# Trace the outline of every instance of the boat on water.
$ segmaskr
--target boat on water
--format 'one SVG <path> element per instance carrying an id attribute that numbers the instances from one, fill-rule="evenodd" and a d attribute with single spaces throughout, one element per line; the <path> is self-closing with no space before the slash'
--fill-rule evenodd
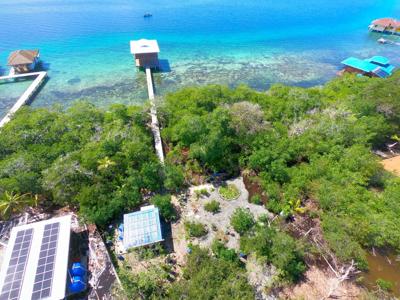
<path id="1" fill-rule="evenodd" d="M 400 46 L 400 42 L 396 42 L 391 40 L 386 39 L 382 37 L 383 38 L 379 38 L 377 41 L 378 43 L 383 44 L 387 44 Z"/>
<path id="2" fill-rule="evenodd" d="M 153 16 L 152 15 L 151 13 L 145 13 L 143 17 L 145 18 L 149 18 Z"/>
<path id="3" fill-rule="evenodd" d="M 385 34 L 389 34 L 400 35 L 400 21 L 396 19 L 392 18 L 384 18 L 380 19 L 377 19 L 373 21 L 372 22 L 369 26 L 369 30 L 375 32 L 377 32 Z"/>

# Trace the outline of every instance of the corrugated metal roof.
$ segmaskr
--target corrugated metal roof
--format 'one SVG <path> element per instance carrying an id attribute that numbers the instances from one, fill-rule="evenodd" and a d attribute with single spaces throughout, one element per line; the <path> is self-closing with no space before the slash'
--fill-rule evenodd
<path id="1" fill-rule="evenodd" d="M 8 65 L 11 66 L 25 65 L 33 63 L 35 59 L 39 56 L 39 50 L 16 50 L 9 55 L 8 61 Z"/>
<path id="2" fill-rule="evenodd" d="M 140 39 L 142 40 L 132 41 L 130 43 L 131 49 L 131 53 L 134 54 L 142 54 L 155 53 L 159 53 L 160 51 L 157 40 L 152 40 Z"/>
<path id="3" fill-rule="evenodd" d="M 369 59 L 367 59 L 368 62 L 375 63 L 385 66 L 384 65 L 390 64 L 388 63 L 390 62 L 388 58 L 381 56 L 374 56 Z"/>
<path id="4" fill-rule="evenodd" d="M 147 245 L 162 241 L 163 240 L 162 236 L 159 213 L 159 208 L 152 206 L 148 206 L 146 207 L 142 207 L 140 211 L 124 215 L 123 244 L 125 249 Z"/>
<path id="5" fill-rule="evenodd" d="M 379 56 L 375 56 L 364 60 L 352 57 L 348 58 L 341 63 L 345 65 L 357 69 L 366 73 L 373 73 L 382 78 L 386 78 L 386 77 L 390 76 L 395 68 L 394 66 L 389 64 L 389 60 L 385 57 Z"/>
<path id="6" fill-rule="evenodd" d="M 351 57 L 341 62 L 342 64 L 368 73 L 368 72 L 372 72 L 375 68 L 376 70 L 377 65 L 372 64 L 368 62 L 357 58 Z"/>

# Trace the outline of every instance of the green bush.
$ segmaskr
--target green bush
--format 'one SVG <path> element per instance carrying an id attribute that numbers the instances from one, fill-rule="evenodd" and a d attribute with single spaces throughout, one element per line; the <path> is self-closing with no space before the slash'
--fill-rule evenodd
<path id="1" fill-rule="evenodd" d="M 238 263 L 216 257 L 211 257 L 207 250 L 196 247 L 192 247 L 192 253 L 188 255 L 186 265 L 183 269 L 183 278 L 173 284 L 169 290 L 168 299 L 176 300 L 187 299 L 199 300 L 208 299 L 252 300 L 255 298 L 253 289 L 248 283 L 245 269 L 241 267 Z"/>
<path id="2" fill-rule="evenodd" d="M 218 191 L 221 197 L 226 200 L 232 200 L 236 199 L 240 196 L 240 192 L 237 187 L 233 184 L 228 184 L 230 185 L 222 186 L 220 187 Z"/>
<path id="3" fill-rule="evenodd" d="M 209 202 L 207 202 L 204 206 L 204 208 L 205 210 L 214 214 L 219 212 L 220 210 L 220 203 L 218 201 L 214 200 L 213 200 Z"/>
<path id="4" fill-rule="evenodd" d="M 150 202 L 157 207 L 158 207 L 161 215 L 166 221 L 172 221 L 176 219 L 176 211 L 171 201 L 171 196 L 169 195 L 156 195 L 151 198 Z"/>
<path id="5" fill-rule="evenodd" d="M 185 177 L 183 169 L 180 165 L 175 165 L 168 163 L 166 163 L 164 168 L 165 176 L 164 184 L 167 189 L 172 192 L 177 192 L 184 188 L 185 186 Z"/>
<path id="6" fill-rule="evenodd" d="M 207 190 L 208 189 L 199 189 L 194 191 L 197 199 L 198 199 L 203 196 L 209 196 L 209 194 Z"/>
<path id="7" fill-rule="evenodd" d="M 136 274 L 131 271 L 127 270 L 123 268 L 120 268 L 118 274 L 120 278 L 125 293 L 128 299 L 162 299 L 167 296 L 167 292 L 170 286 L 170 278 L 169 274 L 166 270 L 167 268 L 163 266 L 151 266 L 145 270 Z"/>
<path id="8" fill-rule="evenodd" d="M 248 254 L 253 253 L 260 258 L 264 258 L 278 269 L 280 270 L 279 275 L 281 279 L 291 282 L 296 282 L 304 272 L 306 268 L 303 258 L 303 254 L 301 245 L 289 235 L 283 232 L 278 231 L 275 227 L 270 227 L 258 226 L 254 232 L 248 233 L 241 237 L 240 242 L 241 251 Z"/>
<path id="9" fill-rule="evenodd" d="M 196 237 L 194 238 L 198 238 L 206 235 L 208 232 L 205 226 L 205 225 L 202 224 L 197 222 L 187 221 L 184 224 L 185 229 L 188 237 L 191 238 Z"/>
<path id="10" fill-rule="evenodd" d="M 253 195 L 250 200 L 251 203 L 258 205 L 262 205 L 263 203 L 260 195 Z"/>
<path id="11" fill-rule="evenodd" d="M 377 286 L 382 290 L 386 292 L 392 291 L 393 287 L 393 283 L 389 281 L 383 280 L 385 279 L 378 278 L 376 281 Z"/>
<path id="12" fill-rule="evenodd" d="M 158 256 L 166 254 L 166 250 L 164 248 L 161 243 L 157 243 L 157 244 L 146 246 L 135 248 L 134 248 L 130 251 L 134 251 L 138 255 L 139 259 L 143 259 L 146 260 L 154 258 Z"/>
<path id="13" fill-rule="evenodd" d="M 247 232 L 254 226 L 255 222 L 253 215 L 247 210 L 242 208 L 237 208 L 232 215 L 230 221 L 231 226 L 233 227 L 235 231 L 242 235 Z"/>
<path id="14" fill-rule="evenodd" d="M 217 240 L 214 240 L 211 246 L 211 249 L 215 256 L 218 258 L 228 261 L 234 262 L 238 262 L 238 256 L 235 250 L 233 249 L 229 249 L 221 242 Z"/>

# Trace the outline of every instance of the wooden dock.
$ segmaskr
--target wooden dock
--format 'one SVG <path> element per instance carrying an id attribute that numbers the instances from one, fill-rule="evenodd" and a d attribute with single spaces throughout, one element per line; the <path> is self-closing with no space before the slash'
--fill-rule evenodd
<path id="1" fill-rule="evenodd" d="M 2 127 L 10 121 L 13 114 L 17 112 L 21 107 L 29 102 L 34 94 L 43 82 L 47 75 L 47 72 L 32 72 L 34 73 L 20 74 L 4 76 L 0 77 L 0 81 L 3 80 L 11 80 L 26 77 L 37 76 L 31 84 L 9 111 L 6 115 L 0 122 L 0 128 Z"/>
<path id="2" fill-rule="evenodd" d="M 151 106 L 150 112 L 151 118 L 151 128 L 154 138 L 156 152 L 159 159 L 161 163 L 164 163 L 164 155 L 161 137 L 155 102 L 155 96 L 154 91 L 153 80 L 151 70 L 151 68 L 146 68 L 146 76 L 147 80 L 148 94 Z"/>

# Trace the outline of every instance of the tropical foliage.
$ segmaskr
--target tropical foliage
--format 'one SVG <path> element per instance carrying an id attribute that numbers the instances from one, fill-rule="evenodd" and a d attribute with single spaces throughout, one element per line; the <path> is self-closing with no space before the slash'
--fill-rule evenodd
<path id="1" fill-rule="evenodd" d="M 204 205 L 204 208 L 205 210 L 214 214 L 219 212 L 220 210 L 220 204 L 219 202 L 215 200 L 212 200 L 208 202 Z"/>
<path id="2" fill-rule="evenodd" d="M 233 227 L 235 231 L 242 235 L 247 232 L 253 227 L 255 223 L 254 216 L 247 210 L 243 208 L 237 208 L 232 215 L 230 221 L 231 226 Z"/>
<path id="3" fill-rule="evenodd" d="M 194 237 L 198 238 L 206 235 L 208 232 L 207 228 L 202 223 L 191 221 L 186 221 L 184 224 L 185 230 L 188 238 L 192 238 Z"/>
<path id="4" fill-rule="evenodd" d="M 308 200 L 316 204 L 325 238 L 330 246 L 344 262 L 355 258 L 361 267 L 366 265 L 363 249 L 367 247 L 390 247 L 400 251 L 400 224 L 397 217 L 400 213 L 399 190 L 399 179 L 385 172 L 372 150 L 383 148 L 386 142 L 394 142 L 399 135 L 400 113 L 400 73 L 385 80 L 347 76 L 333 80 L 322 87 L 304 88 L 275 85 L 266 93 L 260 93 L 243 86 L 232 89 L 220 86 L 209 86 L 201 88 L 187 88 L 167 96 L 161 111 L 162 135 L 171 150 L 167 156 L 167 161 L 181 165 L 187 182 L 196 177 L 219 172 L 237 175 L 240 169 L 247 169 L 258 177 L 268 198 L 266 205 L 273 212 L 288 217 L 307 212 L 303 206 Z"/>
<path id="5" fill-rule="evenodd" d="M 3 128 L 0 135 L 0 185 L 1 207 L 6 207 L 7 200 L 10 206 L 4 213 L 17 212 L 30 203 L 24 195 L 40 195 L 49 202 L 61 205 L 77 206 L 82 216 L 89 221 L 102 225 L 119 216 L 123 211 L 135 208 L 141 204 L 145 193 L 159 191 L 163 186 L 164 175 L 153 150 L 151 136 L 146 129 L 146 116 L 140 108 L 115 105 L 104 111 L 84 102 L 79 102 L 64 112 L 57 109 L 38 109 L 24 108 L 17 113 L 14 119 Z"/>
<path id="6" fill-rule="evenodd" d="M 188 260 L 183 272 L 183 279 L 177 282 L 172 285 L 168 299 L 191 299 L 195 300 L 212 299 L 234 299 L 241 300 L 254 299 L 253 289 L 247 282 L 245 270 L 236 263 L 224 258 L 215 257 L 211 257 L 207 250 L 201 249 L 197 247 L 192 247 L 192 253 L 188 255 Z"/>

